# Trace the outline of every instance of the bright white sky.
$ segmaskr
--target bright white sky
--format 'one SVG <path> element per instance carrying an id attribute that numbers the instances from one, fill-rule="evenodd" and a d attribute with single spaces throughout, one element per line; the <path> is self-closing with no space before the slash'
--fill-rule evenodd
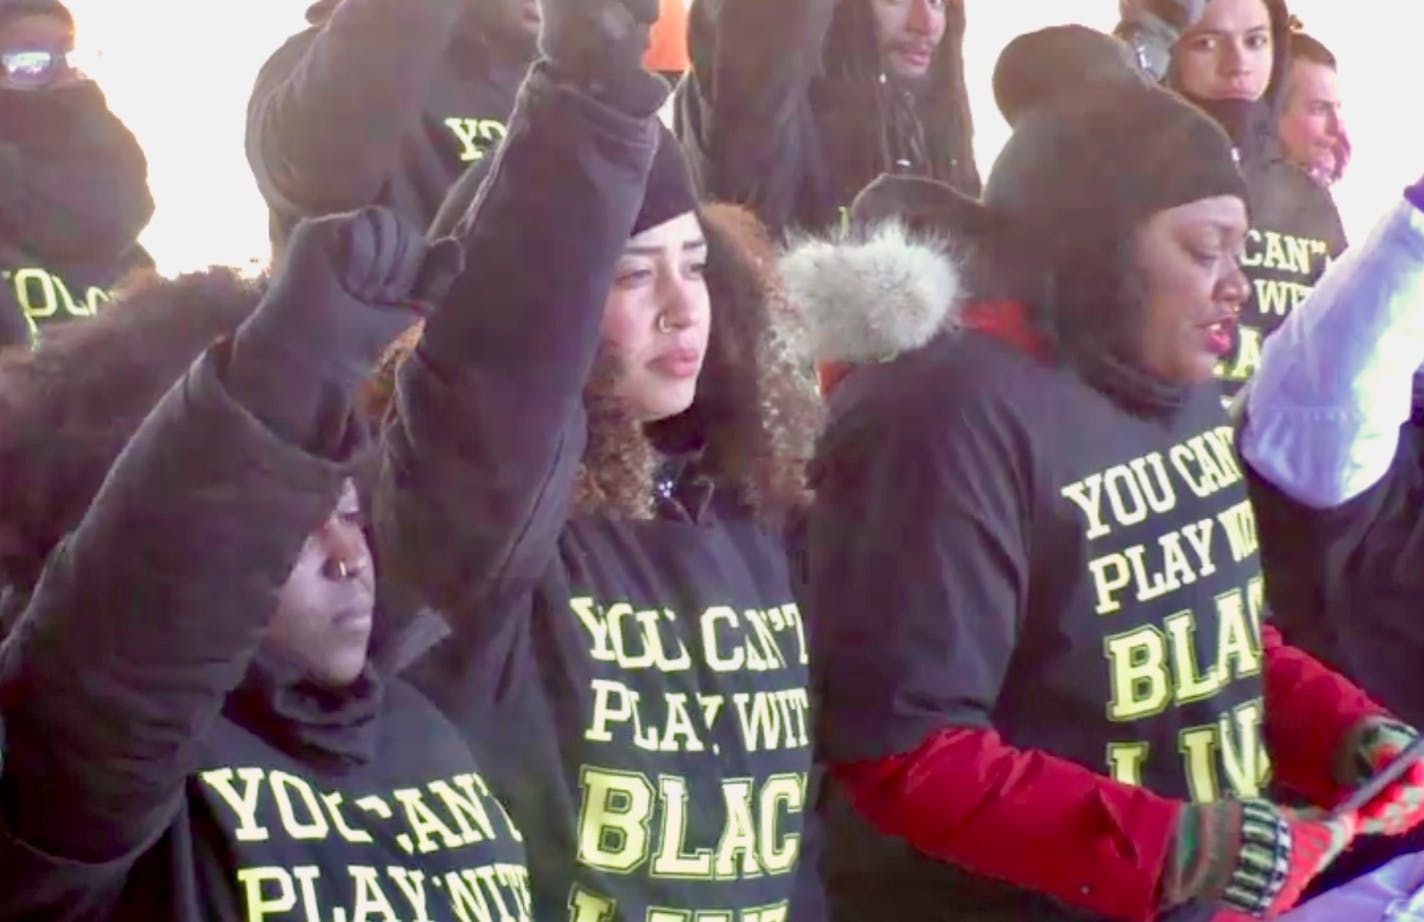
<path id="1" fill-rule="evenodd" d="M 128 122 L 147 152 L 158 212 L 143 239 L 165 272 L 183 271 L 215 263 L 246 264 L 267 258 L 266 212 L 244 158 L 243 141 L 245 103 L 257 70 L 284 37 L 304 26 L 305 0 L 144 0 L 140 3 L 105 0 L 68 0 L 79 22 L 81 46 L 99 58 L 90 66 L 109 94 L 112 107 Z M 1351 239 L 1359 239 L 1404 185 L 1424 172 L 1424 147 L 1410 62 L 1419 60 L 1418 36 L 1424 33 L 1424 3 L 1419 0 L 1292 0 L 1292 8 L 1310 31 L 1325 40 L 1340 57 L 1355 155 L 1350 173 L 1336 192 Z M 1113 0 L 969 0 L 968 77 L 976 120 L 979 163 L 985 174 L 1008 132 L 991 99 L 990 73 L 1001 48 L 1015 35 L 1050 24 L 1075 21 L 1100 28 L 1111 28 L 1117 5 Z"/>

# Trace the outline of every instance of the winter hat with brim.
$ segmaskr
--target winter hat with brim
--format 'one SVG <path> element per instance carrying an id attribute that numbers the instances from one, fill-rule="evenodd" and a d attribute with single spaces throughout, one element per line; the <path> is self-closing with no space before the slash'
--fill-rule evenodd
<path id="1" fill-rule="evenodd" d="M 17 16 L 29 14 L 45 14 L 57 16 L 73 26 L 74 22 L 71 11 L 60 0 L 0 0 L 0 22 Z"/>
<path id="2" fill-rule="evenodd" d="M 1157 212 L 1214 196 L 1236 196 L 1246 202 L 1246 188 L 1230 139 L 1212 119 L 1175 94 L 1147 82 L 1134 67 L 1126 45 L 1111 36 L 1078 26 L 1063 26 L 1018 37 L 1002 53 L 994 74 L 995 97 L 1014 130 L 992 168 L 980 202 L 965 198 L 948 187 L 922 179 L 882 176 L 859 194 L 851 210 L 852 223 L 868 223 L 894 216 L 959 239 L 1007 235 L 1047 257 L 1121 239 Z"/>
<path id="3" fill-rule="evenodd" d="M 685 157 L 677 139 L 665 126 L 659 125 L 658 146 L 647 178 L 643 201 L 631 233 L 636 235 L 698 208 L 699 200 Z M 446 236 L 456 232 L 496 160 L 496 152 L 492 150 L 467 170 L 447 195 L 430 229 L 430 237 Z"/>

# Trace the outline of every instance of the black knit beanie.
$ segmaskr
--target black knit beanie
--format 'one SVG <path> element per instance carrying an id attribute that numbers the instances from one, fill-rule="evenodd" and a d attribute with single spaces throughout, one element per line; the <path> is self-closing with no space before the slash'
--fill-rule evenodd
<path id="1" fill-rule="evenodd" d="M 687 212 L 696 210 L 698 206 L 697 192 L 679 142 L 665 126 L 659 125 L 659 141 L 646 183 L 643 202 L 631 233 L 635 235 Z M 447 195 L 428 232 L 431 237 L 447 236 L 455 233 L 497 158 L 491 149 L 480 161 L 469 168 Z"/>
<path id="2" fill-rule="evenodd" d="M 635 235 L 698 208 L 698 196 L 682 148 L 674 135 L 664 126 L 660 126 L 658 147 L 648 176 L 643 202 L 632 231 Z"/>
<path id="3" fill-rule="evenodd" d="M 1111 37 L 1076 25 L 1048 29 L 1016 38 L 1000 57 L 994 76 L 995 96 L 1014 129 L 987 181 L 982 201 L 989 210 L 1008 219 L 1040 244 L 1053 248 L 1087 236 L 1101 240 L 1120 240 L 1156 212 L 1206 198 L 1227 195 L 1248 199 L 1231 140 L 1213 120 L 1174 93 L 1146 83 L 1123 55 L 1123 44 Z"/>
<path id="4" fill-rule="evenodd" d="M 0 0 L 0 21 L 15 16 L 38 13 L 55 15 L 69 23 L 72 27 L 74 23 L 71 11 L 59 0 Z"/>

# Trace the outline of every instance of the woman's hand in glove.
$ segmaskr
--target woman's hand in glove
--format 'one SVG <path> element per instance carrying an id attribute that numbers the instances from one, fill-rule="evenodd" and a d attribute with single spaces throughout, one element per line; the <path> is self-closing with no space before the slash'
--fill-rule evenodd
<path id="1" fill-rule="evenodd" d="M 1179 816 L 1177 841 L 1169 856 L 1162 887 L 1162 904 L 1168 910 L 1192 901 L 1219 905 L 1221 912 L 1217 919 L 1241 918 L 1272 919 L 1294 907 L 1309 883 L 1352 842 L 1358 830 L 1355 816 L 1327 817 L 1317 812 L 1294 812 L 1260 799 L 1186 805 Z"/>
<path id="2" fill-rule="evenodd" d="M 1390 764 L 1419 737 L 1417 731 L 1405 724 L 1389 718 L 1370 718 L 1348 736 L 1341 762 L 1341 781 L 1351 788 L 1357 787 Z M 1414 762 L 1399 779 L 1391 784 L 1359 811 L 1360 834 L 1396 836 L 1409 832 L 1424 823 L 1424 762 Z"/>

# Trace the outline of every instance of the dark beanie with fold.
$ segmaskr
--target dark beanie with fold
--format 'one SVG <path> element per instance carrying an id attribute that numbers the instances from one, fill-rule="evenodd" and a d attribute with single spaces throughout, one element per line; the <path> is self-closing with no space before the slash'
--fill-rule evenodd
<path id="1" fill-rule="evenodd" d="M 631 232 L 635 235 L 698 208 L 699 202 L 695 185 L 679 142 L 667 128 L 660 124 L 658 144 L 646 183 L 643 201 Z M 448 193 L 428 233 L 432 237 L 453 235 L 469 209 L 495 161 L 495 152 L 491 151 L 480 161 L 468 169 Z"/>
<path id="2" fill-rule="evenodd" d="M 74 22 L 71 11 L 59 0 L 0 0 L 0 22 L 11 17 L 28 14 L 47 14 L 54 15 L 66 21 L 72 26 Z"/>
<path id="3" fill-rule="evenodd" d="M 994 96 L 1014 128 L 987 181 L 982 202 L 990 211 L 1008 218 L 1035 239 L 1061 235 L 1119 239 L 1158 212 L 1214 196 L 1235 196 L 1247 201 L 1247 190 L 1231 140 L 1212 119 L 1178 95 L 1147 82 L 1125 54 L 1125 46 L 1116 38 L 1081 27 L 1067 25 L 1018 37 L 1003 51 L 994 74 Z"/>

